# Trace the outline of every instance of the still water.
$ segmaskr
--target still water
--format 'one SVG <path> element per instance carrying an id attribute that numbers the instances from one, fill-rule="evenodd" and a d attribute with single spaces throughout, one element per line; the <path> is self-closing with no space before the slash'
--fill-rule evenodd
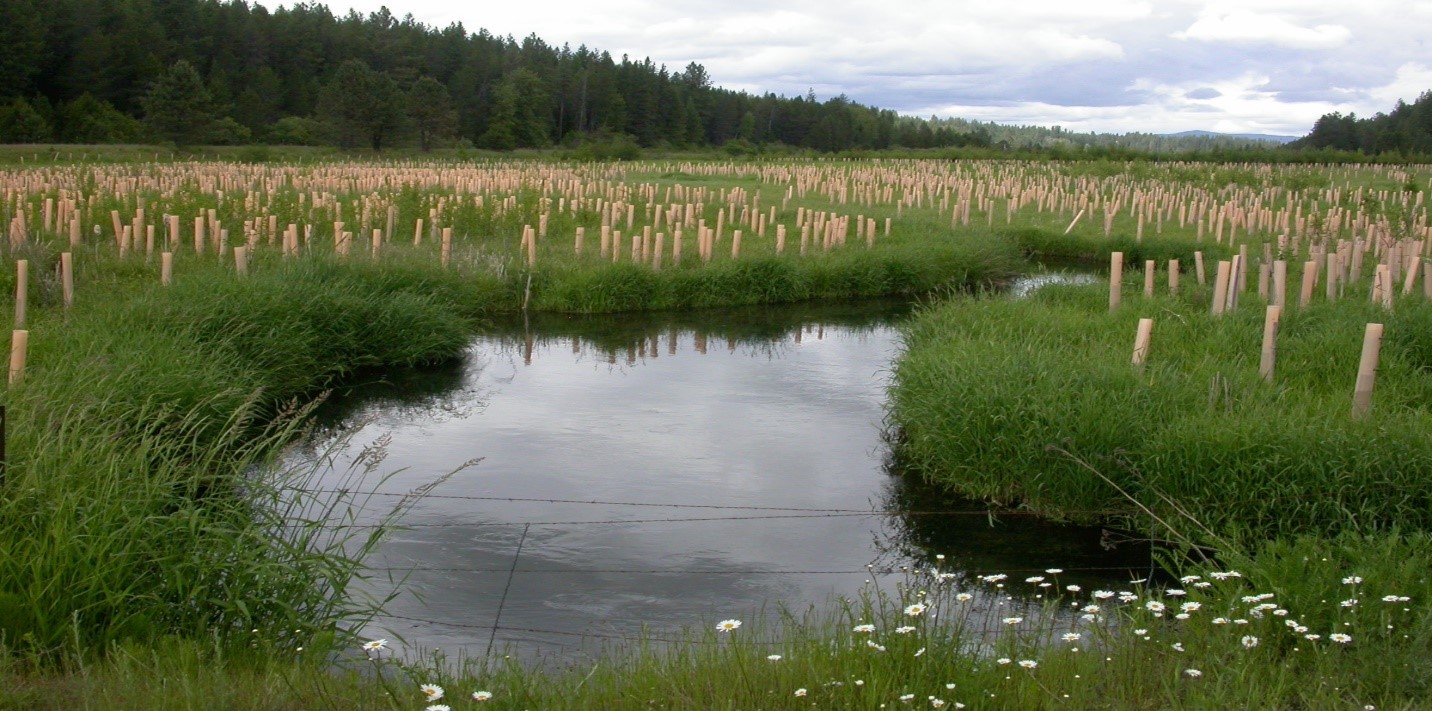
<path id="1" fill-rule="evenodd" d="M 334 399 L 323 414 L 324 426 L 290 458 L 323 455 L 322 486 L 376 492 L 355 520 L 372 523 L 407 492 L 430 486 L 400 518 L 401 526 L 367 559 L 375 574 L 360 587 L 375 598 L 394 596 L 363 636 L 402 639 L 408 647 L 471 655 L 505 649 L 527 656 L 557 656 L 646 632 L 653 637 L 726 618 L 753 619 L 783 607 L 797 612 L 857 594 L 864 584 L 945 555 L 944 567 L 969 575 L 998 572 L 1021 576 L 1062 567 L 1061 583 L 1125 583 L 1148 572 L 1148 551 L 1104 548 L 1099 530 L 1061 527 L 1018 515 L 985 515 L 977 505 L 948 499 L 898 472 L 883 434 L 884 403 L 906 304 L 868 304 L 615 317 L 543 317 L 504 325 L 474 340 L 461 361 L 440 368 L 392 373 Z M 382 459 L 362 480 L 354 480 L 351 463 L 363 450 Z"/>

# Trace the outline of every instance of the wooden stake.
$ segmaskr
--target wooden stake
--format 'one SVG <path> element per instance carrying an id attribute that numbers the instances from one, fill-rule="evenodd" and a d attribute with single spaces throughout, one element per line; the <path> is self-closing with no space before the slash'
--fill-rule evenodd
<path id="1" fill-rule="evenodd" d="M 1141 318 L 1138 323 L 1134 348 L 1131 361 L 1134 366 L 1142 368 L 1146 360 L 1150 344 L 1153 319 L 1147 318 Z"/>
<path id="2" fill-rule="evenodd" d="M 1354 393 L 1352 414 L 1355 418 L 1364 416 L 1370 411 L 1380 353 L 1380 348 L 1383 332 L 1383 324 L 1369 323 L 1366 327 Z"/>
<path id="3" fill-rule="evenodd" d="M 1121 292 L 1123 260 L 1124 256 L 1123 252 L 1112 252 L 1111 257 L 1110 277 L 1109 290 L 1109 308 L 1111 312 L 1117 309 L 1121 302 Z"/>
<path id="4" fill-rule="evenodd" d="M 28 337 L 28 330 L 12 330 L 12 340 L 8 380 L 8 384 L 13 387 L 22 380 L 26 364 Z"/>
<path id="5" fill-rule="evenodd" d="M 28 260 L 16 260 L 15 314 L 14 326 L 17 330 L 26 328 L 28 289 Z"/>
<path id="6" fill-rule="evenodd" d="M 1305 308 L 1310 305 L 1315 282 L 1315 278 L 1317 271 L 1317 263 L 1314 261 L 1308 261 L 1303 264 L 1302 280 L 1300 285 L 1299 308 Z"/>
<path id="7" fill-rule="evenodd" d="M 73 306 L 74 290 L 72 252 L 63 252 L 60 256 L 61 275 L 63 299 L 64 308 L 69 308 Z"/>
<path id="8" fill-rule="evenodd" d="M 1281 307 L 1286 307 L 1287 279 L 1287 262 L 1284 260 L 1275 260 L 1273 264 L 1272 304 Z"/>
<path id="9" fill-rule="evenodd" d="M 1337 298 L 1339 278 L 1341 271 L 1339 254 L 1336 252 L 1331 252 L 1326 255 L 1325 272 L 1325 280 L 1326 296 L 1327 300 L 1331 302 Z"/>
<path id="10" fill-rule="evenodd" d="M 1266 309 L 1259 373 L 1261 377 L 1269 382 L 1273 381 L 1275 367 L 1277 330 L 1282 308 L 1271 304 Z"/>
<path id="11" fill-rule="evenodd" d="M 1230 261 L 1219 260 L 1217 267 L 1213 300 L 1211 312 L 1215 316 L 1223 314 L 1226 308 L 1232 265 Z"/>

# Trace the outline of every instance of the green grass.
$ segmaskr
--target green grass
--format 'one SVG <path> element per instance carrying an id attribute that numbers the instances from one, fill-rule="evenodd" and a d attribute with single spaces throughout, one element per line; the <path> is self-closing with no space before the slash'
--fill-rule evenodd
<path id="1" fill-rule="evenodd" d="M 423 709 L 429 704 L 419 685 L 435 684 L 445 691 L 439 702 L 457 709 L 688 709 L 909 708 L 1110 709 L 1223 708 L 1422 709 L 1432 678 L 1425 651 L 1432 642 L 1432 618 L 1424 601 L 1431 592 L 1432 538 L 1417 536 L 1298 538 L 1262 547 L 1249 558 L 1183 569 L 1182 593 L 1136 584 L 1110 591 L 1063 591 L 1057 571 L 1029 580 L 943 574 L 936 562 L 887 587 L 867 586 L 859 596 L 807 612 L 788 612 L 764 627 L 750 622 L 718 632 L 715 619 L 701 621 L 674 645 L 655 639 L 623 645 L 559 668 L 538 669 L 504 658 L 454 660 L 432 652 L 401 662 L 392 643 L 382 652 L 343 649 L 336 661 L 320 653 L 298 652 L 280 659 L 233 658 L 201 643 L 177 640 L 117 646 L 106 659 L 59 676 L 0 666 L 0 706 L 20 708 L 282 709 L 343 708 Z M 1023 604 L 1042 582 L 1052 586 L 1041 603 Z M 484 703 L 471 697 L 477 690 L 492 694 Z M 263 643 L 271 632 L 262 629 L 253 638 Z M 1232 569 L 1237 577 L 1211 576 Z"/>
<path id="2" fill-rule="evenodd" d="M 1244 529 L 1259 535 L 1432 527 L 1432 441 L 1424 435 L 1432 420 L 1425 406 L 1432 394 L 1427 330 L 1432 324 L 1432 305 L 1418 298 L 1402 302 L 1390 313 L 1357 297 L 1287 311 L 1280 325 L 1276 381 L 1267 384 L 1258 375 L 1263 309 L 1252 303 L 1218 319 L 1207 314 L 1206 293 L 1183 299 L 1138 297 L 1109 314 L 1106 286 L 1043 288 L 1025 302 L 994 298 L 956 300 L 925 310 L 912 322 L 895 376 L 890 416 L 901 434 L 900 453 L 924 476 L 970 496 L 1088 521 L 1119 512 L 1140 529 L 1158 530 L 1143 509 L 1190 529 L 1185 513 L 1216 533 Z M 1365 323 L 1385 322 L 1386 330 L 1373 413 L 1362 419 L 1351 416 L 1351 396 Z M 1149 363 L 1140 371 L 1129 364 L 1136 323 L 1143 316 L 1156 320 Z"/>
<path id="3" fill-rule="evenodd" d="M 63 310 L 56 268 L 66 236 L 44 234 L 7 254 L 0 290 L 14 293 L 13 259 L 31 260 L 29 368 L 23 385 L 7 388 L 9 464 L 0 495 L 0 708 L 423 708 L 416 684 L 434 680 L 449 686 L 454 708 L 475 707 L 467 692 L 489 688 L 495 708 L 896 708 L 902 694 L 998 708 L 1416 707 L 1428 690 L 1429 449 L 1424 404 L 1432 394 L 1432 307 L 1413 298 L 1388 315 L 1358 299 L 1285 313 L 1277 384 L 1256 378 L 1261 312 L 1254 304 L 1216 321 L 1206 316 L 1209 294 L 1186 278 L 1184 299 L 1127 300 L 1111 317 L 1103 288 L 1047 288 L 1023 303 L 967 295 L 1009 281 L 1024 256 L 1105 265 L 1110 251 L 1124 251 L 1127 269 L 1203 251 L 1210 267 L 1228 248 L 1197 241 L 1192 226 L 1134 239 L 1131 213 L 1121 213 L 1111 240 L 1091 215 L 1066 236 L 1067 215 L 1024 208 L 1009 226 L 976 211 L 971 227 L 950 228 L 950 209 L 904 208 L 890 235 L 799 255 L 799 230 L 791 230 L 785 254 L 746 228 L 740 260 L 730 257 L 731 224 L 706 264 L 696 256 L 694 230 L 687 230 L 681 263 L 651 267 L 597 255 L 600 214 L 557 210 L 529 268 L 516 236 L 541 213 L 544 195 L 530 172 L 511 209 L 498 209 L 500 194 L 447 201 L 440 222 L 456 231 L 451 265 L 440 269 L 437 240 L 409 247 L 402 235 L 452 191 L 411 187 L 378 191 L 372 215 L 397 207 L 399 236 L 373 261 L 361 233 L 347 259 L 331 254 L 333 215 L 267 168 L 247 168 L 226 200 L 189 182 L 172 191 L 110 192 L 95 183 L 107 169 L 146 177 L 150 148 L 108 148 L 100 159 L 44 158 L 89 194 L 76 260 L 77 306 Z M 299 435 L 312 398 L 363 370 L 453 359 L 487 318 L 522 310 L 558 314 L 697 308 L 932 294 L 954 298 L 926 309 L 909 332 L 890 415 L 903 436 L 900 454 L 940 486 L 1059 517 L 1111 519 L 1167 537 L 1188 537 L 1244 571 L 1247 591 L 1270 591 L 1313 630 L 1354 622 L 1352 645 L 1302 645 L 1271 617 L 1258 622 L 1265 644 L 1245 651 L 1238 631 L 1201 616 L 1183 625 L 1128 605 L 1088 629 L 1089 653 L 1068 653 L 1051 622 L 1008 627 L 959 611 L 949 596 L 969 590 L 997 608 L 1000 589 L 968 579 L 942 584 L 927 578 L 769 626 L 718 634 L 702 619 L 687 644 L 623 646 L 570 672 L 485 660 L 365 661 L 345 632 L 372 611 L 345 594 L 372 539 L 343 539 L 322 525 L 339 501 L 294 498 L 305 472 L 255 477 L 275 449 Z M 217 259 L 180 245 L 173 287 L 159 289 L 157 256 L 116 257 L 108 212 L 191 215 L 214 208 L 238 245 L 250 186 L 277 222 L 314 226 L 302 258 L 285 259 L 263 242 L 243 280 Z M 1400 171 L 1139 165 L 1133 180 L 1183 182 L 1213 194 L 1267 185 L 1307 189 L 1405 184 Z M 779 206 L 787 188 L 763 163 L 572 167 L 584 180 L 743 189 Z M 1388 332 L 1373 416 L 1353 421 L 1349 398 L 1362 322 L 1387 318 Z M 884 219 L 898 214 L 892 204 L 858 204 L 872 163 L 833 164 L 830 183 L 852 187 L 851 205 L 815 188 L 779 211 L 790 229 L 797 207 Z M 1127 364 L 1137 317 L 1156 317 L 1152 359 L 1140 373 Z M 920 617 L 909 634 L 891 633 L 922 588 L 950 614 Z M 1366 578 L 1359 608 L 1339 608 L 1343 576 Z M 1065 163 L 1028 169 L 1061 185 L 1084 174 Z M 361 225 L 358 189 L 337 195 L 350 230 Z M 1231 584 L 1203 602 L 1229 612 L 1245 612 Z M 890 167 L 905 179 L 931 174 L 930 164 L 899 160 Z M 875 623 L 885 652 L 872 652 L 853 625 Z M 273 156 L 333 167 L 329 155 L 284 150 Z M 30 165 L 38 148 L 0 150 L 0 162 Z M 1001 655 L 1040 662 L 1033 672 L 992 662 Z M 1171 524 L 1156 525 L 1103 477 Z M 1379 606 L 1392 594 L 1412 597 L 1408 612 Z M 1029 168 L 1000 161 L 984 181 Z M 574 255 L 570 235 L 586 228 L 584 255 Z M 710 197 L 701 215 L 712 226 L 720 200 Z M 32 217 L 51 192 L 25 196 Z M 633 190 L 638 215 L 650 202 Z"/>
<path id="4" fill-rule="evenodd" d="M 325 529 L 320 525 L 290 527 L 283 520 L 293 502 L 288 481 L 255 479 L 252 468 L 293 436 L 313 395 L 361 367 L 403 367 L 457 356 L 475 325 L 442 299 L 455 300 L 467 286 L 450 279 L 445 293 L 436 279 L 411 280 L 402 272 L 305 262 L 275 267 L 239 282 L 217 267 L 197 268 L 169 289 L 149 289 L 139 294 L 88 292 L 99 304 L 73 311 L 39 310 L 32 315 L 29 366 L 23 384 L 6 391 L 8 460 L 0 518 L 0 638 L 11 649 L 41 657 L 87 654 L 117 642 L 169 636 L 209 640 L 224 647 L 244 647 L 252 628 L 283 629 L 295 640 L 332 636 L 341 620 L 360 613 L 340 592 L 357 565 L 339 546 L 316 546 Z"/>

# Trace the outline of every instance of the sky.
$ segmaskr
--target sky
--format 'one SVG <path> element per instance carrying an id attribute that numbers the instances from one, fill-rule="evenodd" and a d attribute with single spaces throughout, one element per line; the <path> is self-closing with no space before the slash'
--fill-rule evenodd
<path id="1" fill-rule="evenodd" d="M 1072 131 L 1172 133 L 1185 130 L 1304 135 L 1321 115 L 1336 111 L 1364 116 L 1390 111 L 1399 99 L 1411 103 L 1432 87 L 1432 0 L 1241 0 L 1233 2 L 1110 0 L 896 0 L 879 3 L 866 0 L 609 0 L 476 3 L 456 0 L 336 0 L 325 3 L 339 16 L 351 8 L 365 14 L 386 5 L 393 14 L 441 28 L 458 21 L 467 29 L 520 39 L 533 33 L 552 46 L 581 46 L 656 62 L 678 72 L 691 61 L 704 65 L 715 84 L 729 89 L 794 96 L 813 90 L 821 101 L 842 94 L 854 101 L 911 115 L 951 117 L 1018 125 L 1060 126 Z"/>

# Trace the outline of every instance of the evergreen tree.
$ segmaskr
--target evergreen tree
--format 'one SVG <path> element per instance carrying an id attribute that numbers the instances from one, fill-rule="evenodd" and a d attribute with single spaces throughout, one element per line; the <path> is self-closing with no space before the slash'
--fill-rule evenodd
<path id="1" fill-rule="evenodd" d="M 536 73 L 525 68 L 520 68 L 508 74 L 493 91 L 493 103 L 487 129 L 479 138 L 479 145 L 497 150 L 508 150 L 521 147 L 542 147 L 550 144 L 550 115 L 545 106 L 547 96 L 541 80 Z"/>
<path id="2" fill-rule="evenodd" d="M 143 127 L 138 121 L 120 112 L 112 105 L 87 93 L 60 108 L 57 134 L 61 141 L 72 143 L 119 143 L 134 142 L 140 139 L 143 133 Z"/>
<path id="3" fill-rule="evenodd" d="M 50 140 L 52 133 L 51 127 L 41 114 L 23 98 L 16 98 L 8 105 L 0 107 L 0 143 L 36 143 Z"/>
<path id="4" fill-rule="evenodd" d="M 385 73 L 374 71 L 362 60 L 348 60 L 342 64 L 329 82 L 324 86 L 319 99 L 319 112 L 334 133 L 341 148 L 350 149 L 365 143 L 378 152 L 401 127 L 404 116 L 402 95 L 393 79 Z"/>
<path id="5" fill-rule="evenodd" d="M 154 82 L 142 101 L 146 124 L 153 133 L 183 148 L 208 139 L 215 119 L 212 98 L 195 68 L 185 60 L 178 60 Z"/>
<path id="6" fill-rule="evenodd" d="M 417 133 L 421 150 L 430 151 L 436 139 L 451 136 L 457 127 L 457 113 L 453 106 L 448 88 L 432 77 L 424 76 L 413 83 L 407 94 L 407 114 Z"/>
<path id="7" fill-rule="evenodd" d="M 0 78 L 0 98 L 25 96 L 33 90 L 32 80 L 40 71 L 44 53 L 45 25 L 38 0 L 4 0 L 0 5 Z"/>

